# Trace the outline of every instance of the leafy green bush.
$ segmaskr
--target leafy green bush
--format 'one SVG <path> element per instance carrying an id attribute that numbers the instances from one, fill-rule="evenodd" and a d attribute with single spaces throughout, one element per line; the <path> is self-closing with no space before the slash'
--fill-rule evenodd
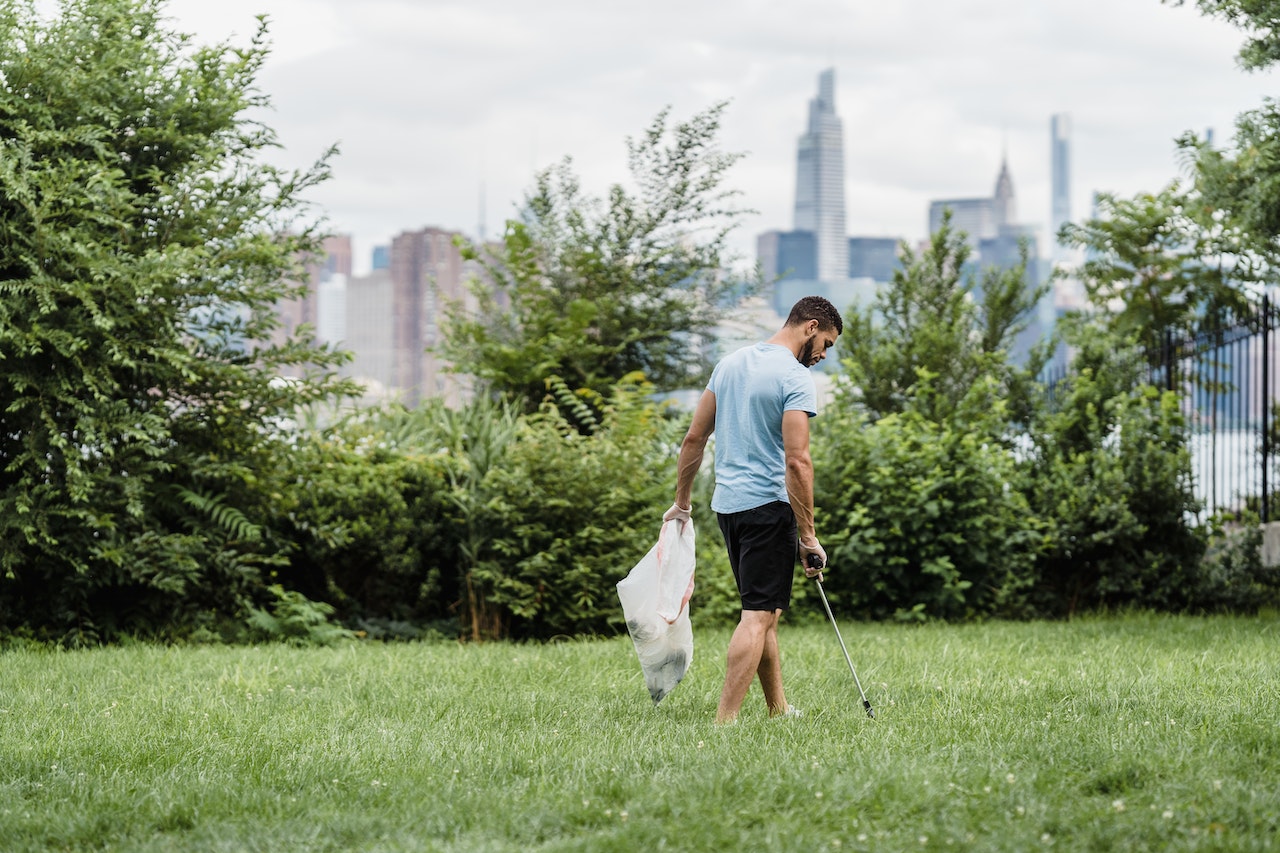
<path id="1" fill-rule="evenodd" d="M 988 415 L 988 424 L 955 425 L 935 422 L 912 409 L 874 421 L 850 403 L 849 395 L 840 393 L 815 422 L 814 442 L 818 525 L 832 568 L 826 587 L 835 607 L 848 614 L 875 619 L 969 618 L 993 615 L 1021 615 L 1025 610 L 1026 585 L 1044 538 L 1044 524 L 1031 511 L 1017 486 L 1018 474 L 1013 453 L 992 437 L 991 427 L 1000 425 L 999 407 Z"/>
<path id="2" fill-rule="evenodd" d="M 1074 373 L 1056 390 L 1055 401 L 1032 428 L 1032 448 L 1025 465 L 1025 489 L 1033 512 L 1051 520 L 1051 548 L 1039 559 L 1034 600 L 1041 613 L 1063 615 L 1105 607 L 1134 606 L 1174 611 L 1191 605 L 1188 596 L 1204 548 L 1205 532 L 1192 525 L 1198 507 L 1191 488 L 1190 459 L 1178 396 L 1137 382 L 1138 366 L 1107 336 L 1090 335 L 1081 340 Z"/>
<path id="3" fill-rule="evenodd" d="M 870 307 L 848 311 L 846 374 L 838 379 L 834 397 L 814 424 L 817 526 L 833 567 L 829 585 L 836 608 L 866 618 L 957 619 L 1026 613 L 1026 593 L 1046 526 L 1022 497 L 1012 435 L 1033 404 L 1028 390 L 1036 368 L 1013 365 L 1008 354 L 1044 290 L 1026 279 L 1026 247 L 1020 265 L 973 274 L 967 265 L 970 251 L 964 235 L 951 229 L 949 215 L 920 254 L 904 249 L 903 265 Z"/>
<path id="4" fill-rule="evenodd" d="M 1207 548 L 1188 590 L 1188 609 L 1196 612 L 1254 614 L 1265 608 L 1280 606 L 1280 568 L 1263 566 L 1261 552 L 1263 533 L 1256 514 L 1246 513 L 1239 517 L 1216 516 L 1209 521 Z"/>
<path id="5" fill-rule="evenodd" d="M 615 586 L 656 540 L 662 515 L 674 491 L 675 424 L 648 398 L 652 388 L 633 375 L 617 386 L 608 398 L 589 400 L 603 412 L 597 423 L 585 400 L 558 384 L 556 404 L 545 404 L 540 412 L 524 419 L 500 466 L 489 469 L 483 485 L 494 497 L 483 507 L 477 507 L 479 526 L 488 536 L 465 572 L 471 636 L 545 637 L 616 631 L 622 623 Z M 589 433 L 579 431 L 584 422 L 591 426 Z"/>
<path id="6" fill-rule="evenodd" d="M 340 431 L 300 442 L 291 464 L 297 501 L 281 521 L 292 534 L 295 546 L 287 568 L 273 575 L 291 589 L 333 603 L 342 619 L 431 620 L 442 616 L 443 580 L 439 567 L 451 549 L 448 532 L 451 491 L 444 461 L 430 455 L 392 451 L 374 444 L 373 435 L 355 436 Z"/>
<path id="7" fill-rule="evenodd" d="M 285 590 L 279 583 L 267 587 L 274 600 L 267 608 L 250 608 L 247 624 L 252 639 L 260 641 L 284 641 L 296 645 L 331 645 L 339 641 L 353 639 L 356 634 L 329 621 L 335 609 L 327 603 L 311 601 L 297 591 Z"/>
<path id="8" fill-rule="evenodd" d="M 532 415 L 521 415 L 514 405 L 483 397 L 454 410 L 432 400 L 412 410 L 393 408 L 355 417 L 298 440 L 276 491 L 290 496 L 275 520 L 280 534 L 294 543 L 288 564 L 269 575 L 286 589 L 332 605 L 343 623 L 383 637 L 437 635 L 485 639 L 503 637 L 534 638 L 618 631 L 622 620 L 614 586 L 652 545 L 674 488 L 675 421 L 649 399 L 652 387 L 632 376 L 607 399 L 552 383 L 557 402 Z"/>
<path id="9" fill-rule="evenodd" d="M 961 274 L 966 254 L 962 239 L 943 227 L 920 257 L 911 254 L 872 310 L 851 312 L 853 339 L 834 401 L 816 423 L 814 442 L 819 522 L 833 566 L 831 587 L 839 607 L 863 617 L 901 618 L 1060 615 L 1119 605 L 1179 610 L 1190 607 L 1206 533 L 1192 526 L 1196 510 L 1179 398 L 1144 385 L 1134 348 L 1114 339 L 1097 319 L 1081 318 L 1066 326 L 1076 353 L 1072 374 L 1049 393 L 1037 392 L 1034 381 L 1043 348 L 1022 369 L 1009 364 L 1009 343 L 1035 299 L 1022 289 L 1022 270 L 985 274 L 982 302 L 971 299 L 974 282 Z"/>
<path id="10" fill-rule="evenodd" d="M 411 410 L 396 406 L 357 413 L 323 430 L 300 434 L 277 491 L 293 497 L 277 518 L 280 529 L 294 544 L 287 568 L 273 575 L 289 588 L 335 605 L 337 617 L 376 636 L 422 636 L 424 632 L 458 636 L 466 603 L 464 567 L 490 535 L 482 514 L 491 497 L 483 484 L 490 467 L 501 467 L 515 437 L 520 417 L 511 406 L 482 397 L 456 410 L 432 399 Z"/>

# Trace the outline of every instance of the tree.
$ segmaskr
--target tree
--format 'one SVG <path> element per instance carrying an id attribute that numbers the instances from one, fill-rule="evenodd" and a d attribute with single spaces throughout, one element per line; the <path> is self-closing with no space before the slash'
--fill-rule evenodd
<path id="1" fill-rule="evenodd" d="M 1159 353 L 1166 334 L 1190 335 L 1221 322 L 1225 316 L 1247 309 L 1250 283 L 1256 281 L 1264 268 L 1239 227 L 1207 197 L 1196 189 L 1184 190 L 1174 184 L 1155 194 L 1139 194 L 1128 200 L 1104 193 L 1098 197 L 1099 216 L 1081 224 L 1066 224 L 1061 236 L 1066 243 L 1085 250 L 1087 259 L 1074 274 L 1082 280 L 1093 306 L 1107 317 L 1109 327 L 1118 337 L 1135 340 L 1153 354 Z"/>
<path id="2" fill-rule="evenodd" d="M 1192 177 L 1188 209 L 1201 234 L 1209 236 L 1204 245 L 1196 246 L 1202 256 L 1216 256 L 1217 265 L 1235 289 L 1252 295 L 1262 286 L 1274 284 L 1280 253 L 1280 102 L 1268 97 L 1260 108 L 1239 114 L 1231 150 L 1215 149 L 1205 140 L 1187 132 L 1178 141 Z M 1280 3 L 1275 0 L 1196 0 L 1195 6 L 1206 16 L 1221 18 L 1245 31 L 1249 37 L 1237 56 L 1242 67 L 1250 71 L 1261 70 L 1280 62 Z M 1172 5 L 1182 5 L 1186 0 L 1163 0 Z"/>
<path id="3" fill-rule="evenodd" d="M 1229 261 L 1228 268 L 1234 279 L 1246 285 L 1253 283 L 1274 283 L 1274 272 L 1280 259 L 1280 150 L 1280 104 L 1268 98 L 1262 107 L 1242 113 L 1237 119 L 1233 152 L 1216 149 L 1190 132 L 1179 139 L 1177 143 L 1190 164 L 1200 220 L 1216 237 L 1217 243 L 1209 247 Z"/>
<path id="4" fill-rule="evenodd" d="M 1191 134 L 1185 134 L 1178 143 L 1192 165 L 1196 189 L 1208 209 L 1234 229 L 1241 270 L 1273 284 L 1280 242 L 1280 102 L 1268 97 L 1260 108 L 1242 113 L 1237 118 L 1233 152 L 1219 151 Z M 1280 61 L 1280 3 L 1273 0 L 1198 0 L 1197 6 L 1204 14 L 1225 19 L 1251 34 L 1239 55 L 1240 64 L 1247 70 L 1262 70 Z"/>
<path id="5" fill-rule="evenodd" d="M 304 255 L 318 248 L 318 231 L 301 194 L 327 176 L 326 155 L 310 170 L 294 173 L 264 165 L 260 155 L 276 144 L 272 131 L 249 116 L 268 103 L 254 82 L 267 53 L 265 20 L 247 48 L 224 43 L 203 47 L 167 27 L 161 0 L 61 0 L 56 15 L 42 16 L 39 0 L 1 0 L 0 5 L 0 461 L 0 628 L 22 624 L 79 641 L 171 623 L 195 612 L 243 613 L 287 548 L 265 524 L 284 498 L 263 491 L 263 475 L 286 448 L 281 427 L 303 407 L 347 390 L 330 372 L 342 357 L 303 338 L 270 345 L 276 301 L 295 294 Z"/>
<path id="6" fill-rule="evenodd" d="M 847 312 L 846 354 L 841 360 L 848 372 L 843 379 L 874 418 L 916 407 L 935 421 L 947 420 L 966 399 L 974 401 L 970 392 L 981 379 L 1000 376 L 992 390 L 1006 397 L 1025 382 L 1008 361 L 1010 348 L 1044 290 L 1026 286 L 1026 246 L 1020 264 L 1007 270 L 991 267 L 977 274 L 969 267 L 970 250 L 963 233 L 952 230 L 949 211 L 920 256 L 904 245 L 902 265 L 868 311 L 855 308 Z M 1029 371 L 1033 377 L 1039 370 L 1037 361 Z"/>
<path id="7" fill-rule="evenodd" d="M 1195 4 L 1203 15 L 1220 18 L 1248 32 L 1250 37 L 1238 54 L 1240 65 L 1247 70 L 1260 70 L 1280 61 L 1280 3 L 1275 0 L 1195 0 Z M 1185 4 L 1185 0 L 1162 0 L 1170 5 L 1181 6 Z"/>
<path id="8" fill-rule="evenodd" d="M 525 411 L 534 411 L 547 395 L 547 379 L 558 376 L 570 386 L 603 395 L 624 376 L 639 371 L 659 390 L 688 387 L 704 378 L 710 366 L 706 340 L 743 285 L 725 274 L 731 259 L 726 240 L 747 210 L 735 206 L 736 192 L 725 187 L 727 172 L 742 156 L 719 151 L 716 138 L 725 104 L 721 103 L 681 123 L 670 125 L 664 109 L 639 138 L 626 141 L 633 189 L 614 184 L 604 202 L 584 194 L 569 160 L 539 173 L 519 218 L 509 222 L 498 247 L 465 246 L 465 256 L 480 261 L 486 273 L 472 283 L 480 308 L 470 312 L 458 303 L 449 309 L 442 354 L 492 391 L 523 401 Z"/>
<path id="9" fill-rule="evenodd" d="M 1194 495 L 1186 421 L 1177 392 L 1159 390 L 1143 382 L 1142 354 L 1116 336 L 1096 317 L 1071 317 L 1064 325 L 1066 339 L 1076 353 L 1070 374 L 1059 383 L 1031 425 L 1020 456 L 1025 478 L 1021 485 L 1032 514 L 1047 521 L 1048 540 L 1037 556 L 1037 571 L 1027 593 L 1035 612 L 1056 617 L 1108 607 L 1149 607 L 1172 612 L 1196 605 L 1192 589 L 1204 583 L 1199 564 L 1204 552 L 1207 531 L 1193 523 L 1201 507 Z"/>

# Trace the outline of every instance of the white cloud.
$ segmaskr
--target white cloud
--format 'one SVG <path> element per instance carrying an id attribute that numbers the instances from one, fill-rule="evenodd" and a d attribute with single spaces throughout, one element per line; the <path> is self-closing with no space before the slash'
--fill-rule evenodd
<path id="1" fill-rule="evenodd" d="M 354 233 L 361 257 L 400 230 L 434 224 L 475 232 L 483 184 L 491 235 L 531 183 L 534 170 L 572 155 L 587 189 L 602 195 L 609 182 L 625 179 L 625 137 L 639 133 L 666 104 L 680 119 L 723 99 L 733 100 L 721 134 L 725 149 L 750 152 L 733 174 L 747 204 L 760 210 L 738 237 L 743 251 L 751 251 L 757 231 L 791 227 L 795 146 L 821 69 L 836 68 L 838 109 L 844 119 L 850 231 L 922 238 L 929 198 L 990 193 L 1003 151 L 1008 153 L 1023 221 L 1042 222 L 1048 217 L 1048 117 L 1062 110 L 1074 117 L 1073 206 L 1082 215 L 1095 188 L 1128 193 L 1159 188 L 1178 175 L 1173 138 L 1185 131 L 1213 127 L 1224 142 L 1237 112 L 1258 104 L 1274 83 L 1273 75 L 1244 75 L 1233 63 L 1242 36 L 1231 27 L 1152 0 L 795 0 L 787 4 L 762 0 L 657 0 L 644 4 L 607 4 L 586 0 L 457 0 L 377 0 L 358 3 L 330 0 L 170 0 L 169 13 L 202 41 L 249 38 L 258 12 L 268 12 L 275 51 L 260 81 L 276 105 L 271 118 L 293 164 L 309 163 L 332 141 L 342 144 L 333 182 L 315 192 L 337 228 Z"/>

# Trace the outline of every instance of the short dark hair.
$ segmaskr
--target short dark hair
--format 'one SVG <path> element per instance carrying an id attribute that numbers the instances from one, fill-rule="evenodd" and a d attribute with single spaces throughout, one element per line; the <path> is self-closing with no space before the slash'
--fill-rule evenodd
<path id="1" fill-rule="evenodd" d="M 807 296 L 800 299 L 794 304 L 786 321 L 787 326 L 802 325 L 810 320 L 818 320 L 820 329 L 834 329 L 838 335 L 843 333 L 843 321 L 840 314 L 833 304 L 825 298 L 820 296 Z"/>

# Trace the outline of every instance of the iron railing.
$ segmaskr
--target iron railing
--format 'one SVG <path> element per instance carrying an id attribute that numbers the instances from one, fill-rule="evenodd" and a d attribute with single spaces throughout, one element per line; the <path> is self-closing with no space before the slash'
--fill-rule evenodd
<path id="1" fill-rule="evenodd" d="M 1275 334 L 1279 313 L 1266 296 L 1249 311 L 1206 326 L 1195 336 L 1179 338 L 1167 334 L 1160 359 L 1152 363 L 1151 382 L 1181 395 L 1190 430 L 1189 437 L 1196 491 L 1207 512 L 1235 512 L 1252 507 L 1264 522 L 1269 520 L 1274 485 L 1272 435 L 1276 395 Z"/>
<path id="2" fill-rule="evenodd" d="M 1273 407 L 1277 399 L 1276 330 L 1280 324 L 1280 310 L 1265 296 L 1250 310 L 1207 325 L 1195 335 L 1166 334 L 1158 352 L 1147 352 L 1148 380 L 1154 385 L 1180 394 L 1189 429 L 1188 437 L 1195 493 L 1206 515 L 1252 509 L 1266 522 L 1271 514 L 1272 493 L 1276 485 Z"/>

